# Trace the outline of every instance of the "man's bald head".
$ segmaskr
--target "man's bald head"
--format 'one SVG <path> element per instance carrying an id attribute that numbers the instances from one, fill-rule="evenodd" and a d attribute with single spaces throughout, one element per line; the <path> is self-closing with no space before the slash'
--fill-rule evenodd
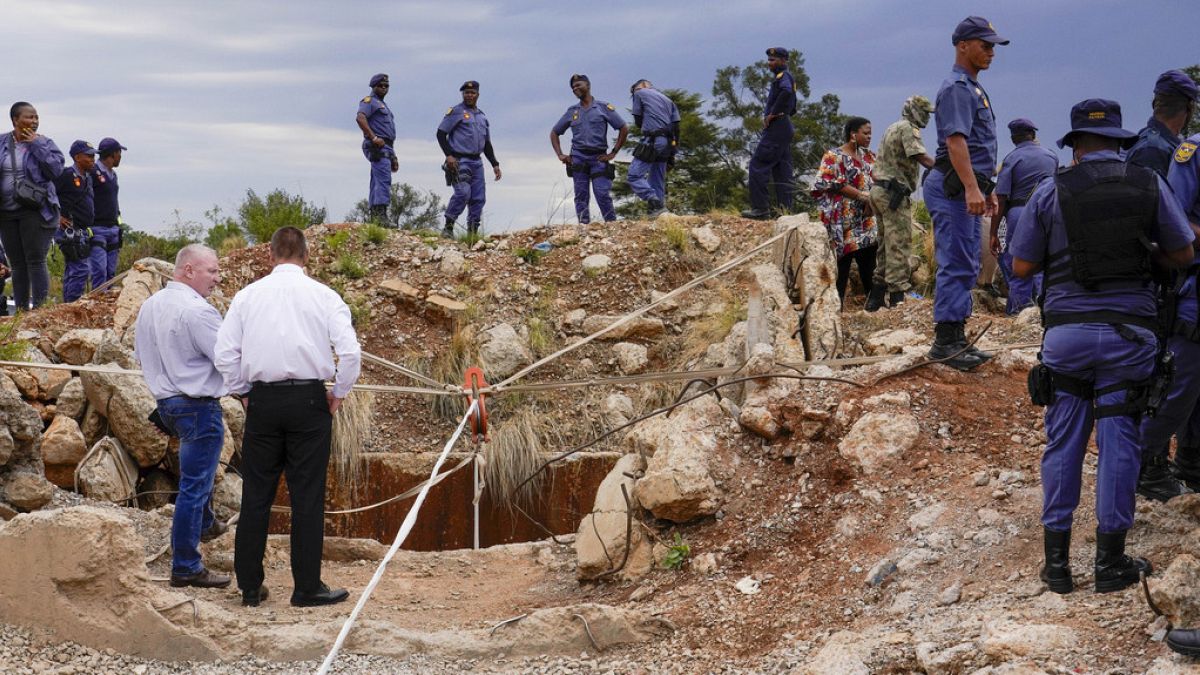
<path id="1" fill-rule="evenodd" d="M 216 252 L 209 247 L 202 244 L 191 244 L 181 249 L 177 254 L 175 262 L 174 279 L 190 287 L 203 297 L 208 297 L 216 286 L 220 279 L 219 264 Z"/>

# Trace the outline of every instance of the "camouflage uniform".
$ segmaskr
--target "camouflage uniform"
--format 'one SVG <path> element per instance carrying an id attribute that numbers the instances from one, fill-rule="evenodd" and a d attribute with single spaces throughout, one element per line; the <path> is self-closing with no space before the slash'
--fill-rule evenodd
<path id="1" fill-rule="evenodd" d="M 911 289 L 911 270 L 909 260 L 912 246 L 911 235 L 912 206 L 910 197 L 905 197 L 896 209 L 887 208 L 892 196 L 880 181 L 895 181 L 911 192 L 916 189 L 920 166 L 916 158 L 927 152 L 921 137 L 920 129 L 925 127 L 934 107 L 924 96 L 913 96 L 906 100 L 902 112 L 902 119 L 889 126 L 878 149 L 874 170 L 875 183 L 869 194 L 877 216 L 876 221 L 880 231 L 878 256 L 881 264 L 875 268 L 873 284 L 885 284 L 890 292 L 902 292 Z"/>

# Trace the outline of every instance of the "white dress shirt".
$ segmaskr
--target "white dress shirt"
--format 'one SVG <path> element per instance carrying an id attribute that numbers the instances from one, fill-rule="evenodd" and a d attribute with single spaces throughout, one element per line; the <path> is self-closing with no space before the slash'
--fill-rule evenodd
<path id="1" fill-rule="evenodd" d="M 155 398 L 159 400 L 180 395 L 195 397 L 221 397 L 227 392 L 221 373 L 214 367 L 214 351 L 218 330 L 222 323 L 220 314 L 196 291 L 182 282 L 170 281 L 165 287 L 145 301 L 139 311 L 135 331 L 135 353 L 142 367 L 144 379 Z"/>
<path id="2" fill-rule="evenodd" d="M 308 276 L 302 268 L 293 264 L 279 264 L 265 277 L 245 287 L 235 295 L 217 337 L 215 363 L 231 393 L 246 393 L 255 381 L 270 382 L 294 379 L 335 379 L 332 392 L 339 399 L 347 396 L 360 373 L 361 351 L 352 325 L 349 308 L 336 292 Z"/>

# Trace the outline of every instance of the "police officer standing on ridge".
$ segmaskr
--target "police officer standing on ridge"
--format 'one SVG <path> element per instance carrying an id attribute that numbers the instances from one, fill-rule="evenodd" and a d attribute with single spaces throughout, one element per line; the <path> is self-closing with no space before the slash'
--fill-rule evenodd
<path id="1" fill-rule="evenodd" d="M 872 288 L 865 305 L 866 311 L 873 312 L 884 306 L 885 294 L 889 305 L 894 307 L 903 301 L 905 292 L 911 289 L 911 270 L 909 260 L 912 246 L 911 231 L 912 209 L 910 195 L 916 188 L 920 167 L 931 168 L 935 160 L 927 154 L 920 130 L 927 125 L 935 106 L 925 97 L 917 95 L 908 98 L 903 105 L 901 119 L 888 126 L 877 153 L 873 171 L 874 179 L 870 194 L 879 233 L 878 264 L 874 270 Z"/>
<path id="2" fill-rule="evenodd" d="M 656 218 L 666 212 L 666 175 L 669 162 L 673 157 L 679 143 L 681 118 L 677 107 L 671 99 L 654 88 L 648 79 L 640 79 L 631 86 L 632 107 L 631 111 L 642 135 L 642 139 L 634 150 L 627 178 L 628 183 L 635 195 L 646 203 L 649 218 Z"/>
<path id="3" fill-rule="evenodd" d="M 573 178 L 576 215 L 581 225 L 590 223 L 590 185 L 605 221 L 616 221 L 616 214 L 610 194 L 615 167 L 610 163 L 624 145 L 628 134 L 628 125 L 612 104 L 594 99 L 590 92 L 590 81 L 586 74 L 573 74 L 568 82 L 579 103 L 570 107 L 553 127 L 550 136 L 550 142 L 558 158 L 567 168 L 567 174 Z M 560 137 L 569 127 L 572 131 L 571 152 L 568 156 L 562 152 Z M 609 125 L 618 131 L 618 137 L 612 151 L 608 152 L 607 135 Z"/>
<path id="4" fill-rule="evenodd" d="M 63 302 L 72 302 L 82 296 L 87 286 L 90 270 L 90 255 L 94 209 L 94 198 L 91 173 L 95 163 L 96 150 L 87 141 L 77 140 L 70 147 L 70 155 L 75 162 L 63 171 L 55 180 L 60 205 L 59 226 L 54 235 L 64 257 L 65 265 L 63 276 Z"/>
<path id="5" fill-rule="evenodd" d="M 1041 275 L 1036 275 L 1030 280 L 1021 279 L 1012 273 L 1011 254 L 1007 251 L 1015 224 L 1034 190 L 1042 179 L 1054 174 L 1058 167 L 1058 158 L 1054 152 L 1040 145 L 1036 138 L 1037 127 L 1027 118 L 1019 118 L 1008 123 L 1010 138 L 1015 147 L 1002 161 L 995 189 L 997 207 L 990 224 L 990 249 L 996 258 L 1007 283 L 1008 291 L 1006 314 L 1013 315 L 1035 302 L 1041 286 Z M 999 237 L 999 223 L 1007 217 L 1006 237 L 1002 243 Z"/>
<path id="6" fill-rule="evenodd" d="M 996 44 L 1006 45 L 1010 42 L 997 34 L 991 23 L 982 17 L 970 16 L 959 23 L 952 34 L 956 57 L 951 74 L 942 84 L 936 98 L 936 122 L 938 142 L 934 168 L 927 173 L 924 188 L 925 201 L 933 221 L 937 273 L 934 303 L 935 340 L 927 355 L 932 359 L 944 359 L 947 365 L 963 371 L 974 369 L 992 356 L 967 344 L 964 324 L 972 312 L 972 289 L 979 271 L 981 251 L 981 217 L 995 211 L 995 198 L 990 196 L 997 153 L 995 118 L 988 95 L 976 79 L 980 71 L 990 68 Z"/>
<path id="7" fill-rule="evenodd" d="M 1181 133 L 1188 126 L 1195 112 L 1198 93 L 1197 84 L 1185 73 L 1179 70 L 1170 70 L 1159 75 L 1154 88 L 1153 115 L 1138 135 L 1138 140 L 1126 154 L 1126 161 L 1152 169 L 1165 179 L 1173 154 L 1183 140 Z"/>
<path id="8" fill-rule="evenodd" d="M 455 220 L 468 207 L 468 232 L 473 235 L 478 232 L 486 199 L 486 187 L 480 155 L 484 155 L 492 166 L 496 182 L 501 180 L 502 173 L 491 144 L 489 125 L 486 115 L 476 107 L 479 94 L 479 82 L 466 81 L 460 88 L 462 102 L 448 109 L 437 130 L 437 140 L 445 156 L 445 167 L 448 183 L 453 185 L 454 192 L 446 207 L 443 237 L 452 238 Z"/>
<path id="9" fill-rule="evenodd" d="M 362 152 L 371 164 L 369 195 L 368 200 L 370 217 L 380 225 L 391 226 L 387 213 L 391 194 L 391 174 L 398 171 L 399 163 L 393 147 L 396 134 L 393 114 L 384 101 L 390 87 L 388 74 L 380 73 L 371 77 L 369 84 L 372 91 L 360 101 L 355 121 L 363 134 Z"/>
<path id="10" fill-rule="evenodd" d="M 797 101 L 794 79 L 787 68 L 789 56 L 787 48 L 775 47 L 766 50 L 768 66 L 773 76 L 764 109 L 763 130 L 748 168 L 749 196 L 751 208 L 742 212 L 742 217 L 758 219 L 770 218 L 769 199 L 769 183 L 774 185 L 777 206 L 785 213 L 792 211 L 794 187 L 791 148 L 794 132 L 791 116 L 796 113 Z"/>
<path id="11" fill-rule="evenodd" d="M 1138 421 L 1154 404 L 1151 392 L 1162 385 L 1155 372 L 1158 353 L 1156 288 L 1151 275 L 1152 262 L 1173 268 L 1192 263 L 1194 236 L 1178 203 L 1162 180 L 1150 170 L 1120 161 L 1119 149 L 1133 144 L 1135 134 L 1122 128 L 1120 106 L 1111 100 L 1087 99 L 1071 109 L 1071 130 L 1057 144 L 1072 147 L 1075 165 L 1038 185 L 1015 227 L 1010 244 L 1015 274 L 1026 279 L 1044 268 L 1043 342 L 1039 365 L 1030 372 L 1029 388 L 1034 403 L 1047 406 L 1045 417 L 1047 441 L 1041 464 L 1045 565 L 1040 576 L 1056 594 L 1074 590 L 1068 559 L 1074 511 L 1079 502 L 1084 456 L 1094 425 L 1099 449 L 1095 499 L 1097 523 L 1094 576 L 1096 592 L 1113 592 L 1138 582 L 1140 573 L 1153 571 L 1149 561 L 1125 555 L 1126 533 L 1133 523 L 1139 456 Z"/>
<path id="12" fill-rule="evenodd" d="M 114 277 L 122 244 L 121 222 L 118 195 L 119 188 L 115 170 L 120 164 L 125 147 L 114 138 L 106 137 L 98 143 L 99 160 L 92 171 L 95 211 L 91 254 L 89 263 L 93 290 Z"/>

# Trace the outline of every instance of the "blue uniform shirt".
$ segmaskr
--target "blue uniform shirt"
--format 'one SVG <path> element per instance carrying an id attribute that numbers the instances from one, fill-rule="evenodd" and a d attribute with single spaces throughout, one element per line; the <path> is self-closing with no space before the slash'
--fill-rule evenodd
<path id="1" fill-rule="evenodd" d="M 1125 158 L 1127 162 L 1152 169 L 1161 177 L 1166 178 L 1173 154 L 1183 139 L 1156 119 L 1152 117 L 1144 128 L 1139 132 L 1137 141 L 1126 153 Z"/>
<path id="2" fill-rule="evenodd" d="M 1011 236 L 1009 247 L 1013 256 L 1029 262 L 1043 263 L 1049 254 L 1063 250 L 1068 246 L 1066 230 L 1053 179 L 1046 179 L 1039 184 L 1018 222 L 1016 232 Z M 1073 281 L 1069 280 L 1046 288 L 1044 310 L 1048 312 L 1067 313 L 1095 311 L 1116 311 L 1137 316 L 1154 317 L 1157 311 L 1156 292 L 1151 283 L 1140 289 L 1114 289 L 1089 291 Z M 1158 179 L 1159 202 L 1154 223 L 1151 228 L 1150 239 L 1169 251 L 1184 248 L 1194 240 L 1193 234 L 1177 201 L 1162 179 Z M 1118 152 L 1105 150 L 1084 155 L 1081 161 L 1120 160 Z"/>
<path id="3" fill-rule="evenodd" d="M 1041 180 L 1054 174 L 1058 166 L 1058 159 L 1055 153 L 1034 140 L 1019 143 L 1004 159 L 996 182 L 995 193 L 1006 197 L 1011 201 L 1028 200 L 1033 191 Z"/>
<path id="4" fill-rule="evenodd" d="M 572 105 L 557 122 L 552 129 L 555 134 L 561 136 L 569 127 L 572 132 L 571 150 L 605 153 L 608 148 L 607 137 L 608 127 L 620 129 L 628 125 L 613 105 L 593 98 L 591 105 L 585 107 L 580 104 Z"/>
<path id="5" fill-rule="evenodd" d="M 475 155 L 482 153 L 489 140 L 489 126 L 488 121 L 483 111 L 476 108 L 469 108 L 462 102 L 448 110 L 437 130 L 448 133 L 448 141 L 454 154 Z"/>
<path id="6" fill-rule="evenodd" d="M 994 112 L 987 93 L 976 80 L 970 77 L 964 69 L 956 64 L 952 70 L 951 76 L 943 81 L 936 98 L 937 160 L 943 160 L 949 157 L 946 141 L 951 135 L 960 134 L 966 137 L 971 163 L 974 171 L 990 176 L 994 172 L 998 151 Z"/>
<path id="7" fill-rule="evenodd" d="M 92 227 L 94 219 L 94 195 L 91 175 L 80 173 L 78 168 L 73 164 L 67 168 L 55 179 L 62 215 L 71 220 L 74 228 L 79 229 L 87 229 Z"/>
<path id="8" fill-rule="evenodd" d="M 116 173 L 99 161 L 97 161 L 91 175 L 94 194 L 95 217 L 94 225 L 118 227 L 119 210 L 118 197 L 119 188 Z"/>
<path id="9" fill-rule="evenodd" d="M 1173 154 L 1168 173 L 1167 181 L 1181 207 L 1192 222 L 1200 224 L 1200 161 L 1196 156 L 1197 148 L 1200 144 L 1200 133 L 1189 138 L 1178 147 Z"/>
<path id="10" fill-rule="evenodd" d="M 641 131 L 645 134 L 657 132 L 670 132 L 672 124 L 680 121 L 680 115 L 677 107 L 669 97 L 652 88 L 643 88 L 635 91 L 632 97 L 632 114 L 636 117 L 642 117 Z"/>
<path id="11" fill-rule="evenodd" d="M 386 140 L 394 140 L 396 136 L 393 114 L 383 100 L 372 94 L 365 97 L 360 101 L 358 112 L 366 116 L 368 126 L 374 134 Z"/>
<path id="12" fill-rule="evenodd" d="M 770 114 L 782 114 L 786 116 L 795 115 L 797 102 L 794 80 L 790 72 L 784 70 L 774 74 L 764 107 L 764 117 Z"/>

